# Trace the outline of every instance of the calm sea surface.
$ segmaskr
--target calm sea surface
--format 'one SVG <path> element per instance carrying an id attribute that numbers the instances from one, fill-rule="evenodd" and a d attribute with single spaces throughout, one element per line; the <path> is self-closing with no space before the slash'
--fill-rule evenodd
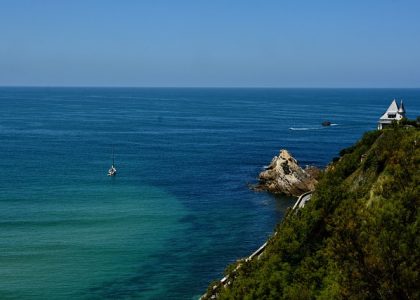
<path id="1" fill-rule="evenodd" d="M 289 149 L 302 165 L 311 164 L 324 167 L 341 149 L 354 143 L 364 131 L 375 129 L 377 120 L 395 97 L 404 99 L 409 118 L 420 116 L 420 89 L 359 89 L 192 89 L 0 88 L 0 259 L 0 299 L 7 299 L 164 299 L 192 299 L 204 292 L 210 280 L 220 278 L 226 265 L 249 254 L 264 242 L 293 201 L 289 198 L 276 198 L 265 193 L 255 193 L 248 188 L 261 170 L 281 148 Z M 114 178 L 106 177 L 111 162 L 113 145 L 118 175 Z M 323 128 L 320 123 L 329 119 L 334 126 Z"/>

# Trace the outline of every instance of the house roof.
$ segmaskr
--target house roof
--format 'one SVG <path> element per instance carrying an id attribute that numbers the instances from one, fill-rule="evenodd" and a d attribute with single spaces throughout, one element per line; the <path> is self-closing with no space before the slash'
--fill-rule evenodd
<path id="1" fill-rule="evenodd" d="M 399 109 L 395 99 L 394 99 L 388 108 L 386 112 L 389 113 L 394 113 L 398 112 Z"/>
<path id="2" fill-rule="evenodd" d="M 386 112 L 380 117 L 380 121 L 386 121 L 399 120 L 403 118 L 403 114 L 405 113 L 405 110 L 403 105 L 401 101 L 401 107 L 398 107 L 398 105 L 395 99 L 391 102 L 391 103 Z M 392 117 L 390 117 L 390 115 L 395 115 Z"/>

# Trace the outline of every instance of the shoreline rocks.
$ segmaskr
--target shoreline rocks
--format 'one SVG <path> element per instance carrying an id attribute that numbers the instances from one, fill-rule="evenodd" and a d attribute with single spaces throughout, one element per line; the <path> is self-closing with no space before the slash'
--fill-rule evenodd
<path id="1" fill-rule="evenodd" d="M 317 168 L 312 166 L 302 169 L 298 164 L 297 160 L 291 156 L 291 155 L 288 151 L 284 149 L 280 151 L 279 155 L 274 157 L 268 167 L 264 171 L 259 174 L 259 183 L 253 188 L 258 191 L 268 191 L 277 194 L 283 194 L 291 196 L 298 196 L 307 191 L 314 190 L 318 178 L 320 174 L 320 170 Z"/>

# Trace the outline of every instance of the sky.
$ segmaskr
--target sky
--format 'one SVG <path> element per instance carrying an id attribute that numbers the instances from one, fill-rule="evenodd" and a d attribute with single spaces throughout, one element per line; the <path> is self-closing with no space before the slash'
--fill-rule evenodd
<path id="1" fill-rule="evenodd" d="M 136 0 L 109 1 L 105 0 L 0 0 L 0 86 L 121 86 L 144 87 L 398 87 L 420 87 L 420 1 L 416 0 L 253 0 Z"/>

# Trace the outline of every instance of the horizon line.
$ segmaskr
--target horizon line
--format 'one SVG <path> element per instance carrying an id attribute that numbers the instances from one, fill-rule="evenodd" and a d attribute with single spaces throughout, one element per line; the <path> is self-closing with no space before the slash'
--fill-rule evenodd
<path id="1" fill-rule="evenodd" d="M 291 86 L 287 87 L 288 86 L 128 86 L 130 85 L 124 86 L 117 86 L 108 85 L 110 86 L 94 85 L 0 85 L 0 88 L 115 88 L 150 89 L 160 89 L 158 88 L 166 89 L 420 89 L 420 87 L 342 87 L 326 87 L 294 86 L 296 87 Z"/>

